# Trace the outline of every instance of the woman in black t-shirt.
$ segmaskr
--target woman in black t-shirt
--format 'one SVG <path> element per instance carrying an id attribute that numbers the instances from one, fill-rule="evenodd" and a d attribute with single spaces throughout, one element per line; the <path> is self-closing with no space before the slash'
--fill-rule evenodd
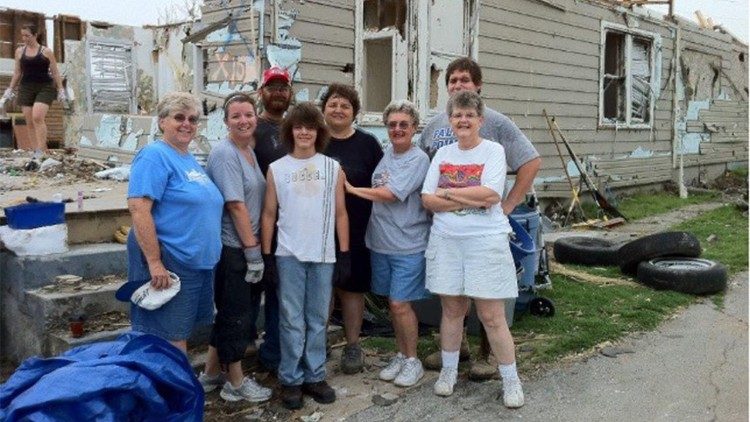
<path id="1" fill-rule="evenodd" d="M 347 193 L 346 205 L 350 226 L 350 253 L 337 257 L 337 262 L 351 265 L 351 277 L 344 279 L 334 272 L 333 285 L 341 304 L 347 344 L 342 353 L 341 368 L 344 373 L 349 374 L 360 372 L 363 366 L 363 354 L 359 344 L 359 338 L 364 310 L 364 294 L 370 292 L 371 271 L 369 250 L 365 246 L 365 234 L 373 203 Z M 372 173 L 383 155 L 382 149 L 375 137 L 352 126 L 360 108 L 358 93 L 352 87 L 341 84 L 331 84 L 323 97 L 321 105 L 326 122 L 332 136 L 324 154 L 337 160 L 340 164 L 349 183 L 356 187 L 371 187 Z"/>

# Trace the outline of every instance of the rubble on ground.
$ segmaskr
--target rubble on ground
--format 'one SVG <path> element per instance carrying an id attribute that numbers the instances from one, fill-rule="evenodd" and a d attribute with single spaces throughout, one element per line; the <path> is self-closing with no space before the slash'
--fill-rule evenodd
<path id="1" fill-rule="evenodd" d="M 100 180 L 94 175 L 98 172 L 115 167 L 116 163 L 101 162 L 86 158 L 82 158 L 75 155 L 73 149 L 57 149 L 48 151 L 40 157 L 34 157 L 34 153 L 29 151 L 6 149 L 0 149 L 0 177 L 30 176 L 50 180 L 44 183 L 50 186 L 58 186 L 84 182 L 90 182 Z"/>

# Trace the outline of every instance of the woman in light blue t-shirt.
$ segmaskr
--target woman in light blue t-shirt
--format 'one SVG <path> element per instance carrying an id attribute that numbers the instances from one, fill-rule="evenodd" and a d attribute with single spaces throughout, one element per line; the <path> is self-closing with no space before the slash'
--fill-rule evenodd
<path id="1" fill-rule="evenodd" d="M 186 351 L 186 341 L 194 328 L 211 324 L 213 317 L 213 273 L 221 251 L 220 231 L 223 202 L 222 195 L 187 148 L 198 128 L 200 105 L 193 96 L 187 93 L 176 92 L 165 95 L 157 105 L 158 123 L 163 134 L 162 138 L 148 145 L 138 152 L 132 164 L 128 192 L 128 204 L 133 224 L 128 240 L 128 282 L 118 293 L 118 298 L 128 300 L 130 293 L 148 281 L 155 290 L 167 289 L 172 283 L 169 272 L 176 274 L 180 280 L 180 291 L 170 300 L 157 309 L 149 310 L 131 304 L 131 321 L 133 330 L 154 334 L 168 340 L 182 351 Z"/>

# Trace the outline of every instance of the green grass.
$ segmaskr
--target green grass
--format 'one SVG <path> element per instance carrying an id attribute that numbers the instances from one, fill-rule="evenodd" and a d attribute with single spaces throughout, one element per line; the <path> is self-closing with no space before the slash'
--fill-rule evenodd
<path id="1" fill-rule="evenodd" d="M 554 288 L 539 293 L 555 301 L 556 315 L 551 318 L 541 318 L 525 315 L 513 323 L 512 332 L 518 339 L 520 355 L 518 361 L 525 366 L 552 362 L 561 356 L 586 350 L 602 342 L 615 340 L 630 332 L 649 330 L 654 328 L 669 315 L 673 314 L 676 310 L 693 302 L 695 298 L 689 295 L 666 291 L 656 291 L 642 286 L 603 285 L 581 282 L 562 276 L 553 276 Z"/>
<path id="2" fill-rule="evenodd" d="M 617 205 L 618 210 L 631 221 L 668 212 L 689 205 L 710 202 L 719 198 L 720 192 L 695 193 L 691 193 L 688 198 L 682 199 L 677 195 L 671 193 L 663 192 L 656 194 L 639 194 L 625 198 Z M 589 218 L 597 217 L 597 207 L 592 202 L 587 202 L 583 204 L 584 211 Z"/>
<path id="3" fill-rule="evenodd" d="M 743 216 L 742 212 L 732 205 L 727 205 L 703 214 L 697 217 L 674 226 L 673 229 L 691 232 L 699 239 L 703 248 L 702 257 L 719 262 L 726 265 L 730 274 L 744 270 L 748 268 L 748 218 Z M 711 234 L 716 235 L 716 240 L 709 242 L 707 240 Z"/>
<path id="4" fill-rule="evenodd" d="M 551 318 L 541 318 L 528 315 L 516 315 L 512 331 L 517 344 L 518 362 L 523 371 L 554 362 L 564 356 L 589 350 L 598 344 L 616 340 L 629 333 L 654 329 L 666 318 L 697 300 L 694 296 L 668 291 L 656 291 L 644 286 L 630 286 L 614 284 L 602 285 L 579 281 L 559 275 L 553 275 L 553 289 L 540 291 L 539 294 L 554 301 L 557 314 Z M 748 219 L 732 205 L 718 208 L 671 228 L 691 232 L 698 237 L 704 249 L 702 257 L 724 263 L 731 274 L 748 269 Z M 696 195 L 684 203 L 674 196 L 641 195 L 628 201 L 663 202 L 659 205 L 642 205 L 639 212 L 664 212 L 691 203 L 705 202 L 714 199 L 714 195 Z M 604 277 L 618 278 L 622 277 L 617 267 L 598 267 L 570 266 L 577 270 Z M 394 339 L 370 338 L 363 341 L 364 347 L 384 352 L 395 352 Z M 419 337 L 418 354 L 422 359 L 439 348 L 433 335 Z M 724 294 L 718 294 L 710 298 L 719 309 L 723 306 Z M 640 215 L 629 205 L 620 208 L 628 217 Z M 469 336 L 473 352 L 477 350 L 478 338 Z M 709 243 L 706 239 L 713 233 L 717 239 Z"/>

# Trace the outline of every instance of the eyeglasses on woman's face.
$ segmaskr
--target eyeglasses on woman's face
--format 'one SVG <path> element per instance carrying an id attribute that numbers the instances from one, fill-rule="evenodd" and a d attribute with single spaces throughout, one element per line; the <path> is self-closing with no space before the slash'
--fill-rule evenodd
<path id="1" fill-rule="evenodd" d="M 188 116 L 182 113 L 177 113 L 172 116 L 172 117 L 176 122 L 181 123 L 185 122 L 186 119 L 190 124 L 195 125 L 197 125 L 199 121 L 199 116 L 197 115 L 190 115 Z"/>
<path id="2" fill-rule="evenodd" d="M 405 121 L 389 121 L 386 125 L 390 130 L 394 130 L 398 129 L 405 130 L 412 126 L 411 122 Z"/>

